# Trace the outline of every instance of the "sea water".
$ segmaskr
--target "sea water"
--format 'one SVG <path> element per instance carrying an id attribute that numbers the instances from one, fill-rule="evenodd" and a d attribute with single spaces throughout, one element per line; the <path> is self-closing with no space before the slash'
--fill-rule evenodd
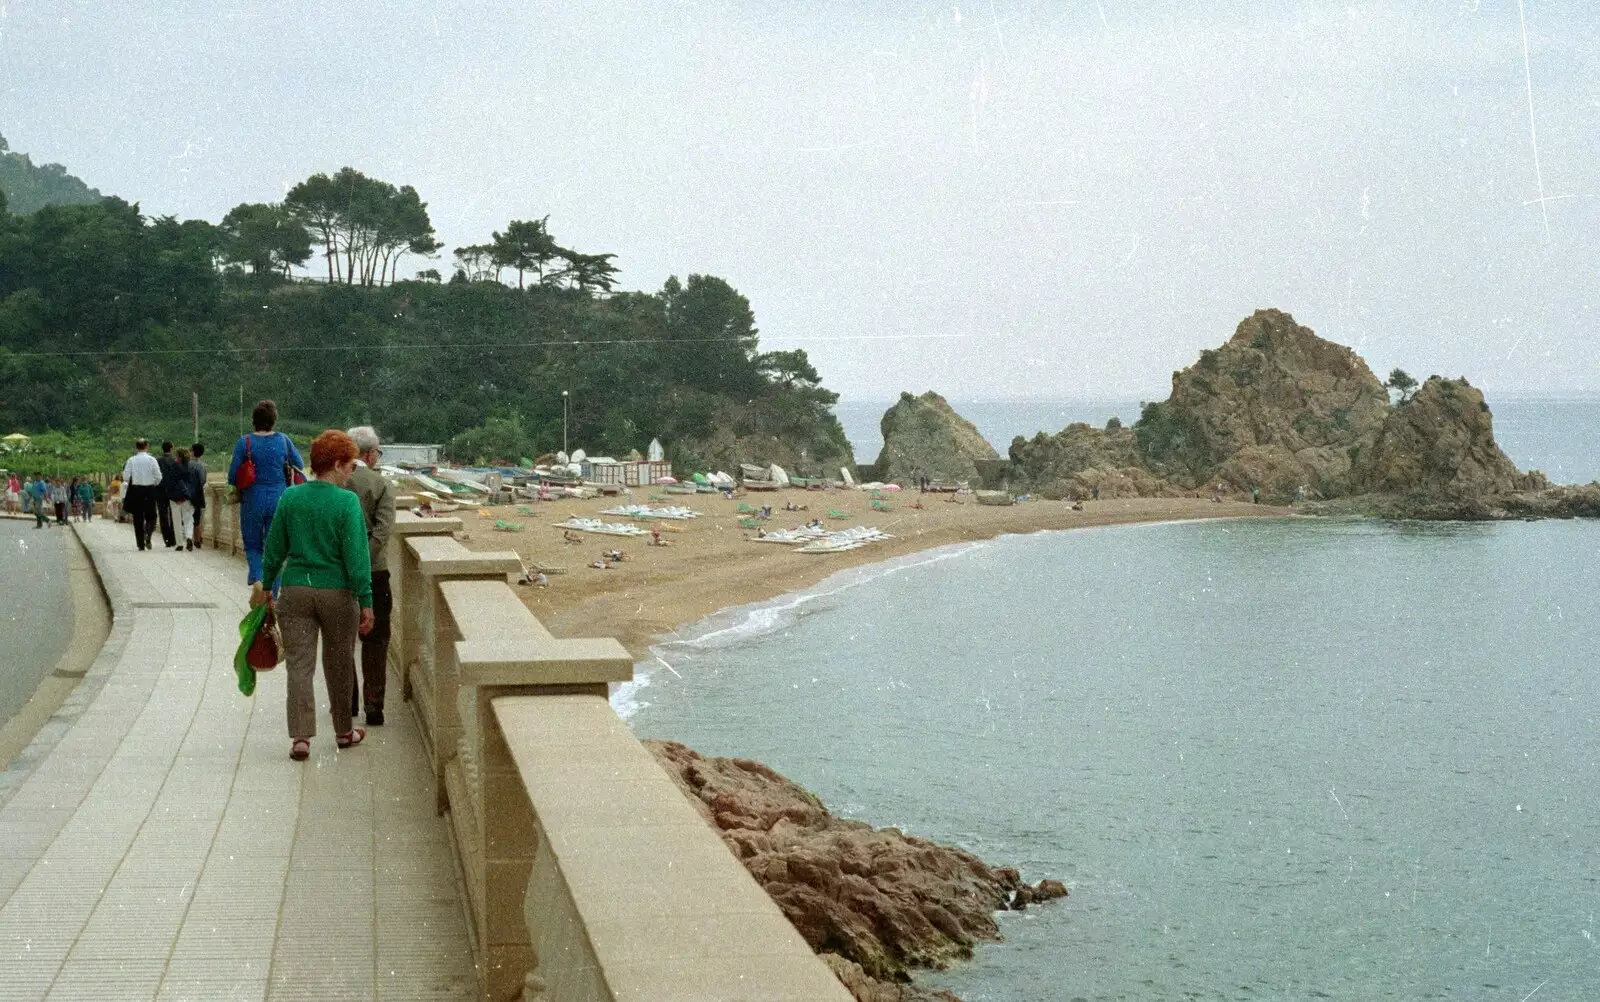
<path id="1" fill-rule="evenodd" d="M 1600 999 L 1600 679 L 1593 660 L 1600 647 L 1600 522 L 1412 524 L 1274 518 L 1040 533 L 951 548 L 837 576 L 807 592 L 720 615 L 660 647 L 617 703 L 641 736 L 680 739 L 703 753 L 757 758 L 813 790 L 837 813 L 963 846 L 994 864 L 1017 864 L 1028 879 L 1061 878 L 1071 898 L 1002 917 L 1003 943 L 980 947 L 975 958 L 922 980 L 979 1000 L 1344 998 Z"/>

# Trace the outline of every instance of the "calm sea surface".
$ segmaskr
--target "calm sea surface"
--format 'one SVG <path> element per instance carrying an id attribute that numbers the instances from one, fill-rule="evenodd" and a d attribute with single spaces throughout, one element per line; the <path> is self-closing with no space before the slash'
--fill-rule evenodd
<path id="1" fill-rule="evenodd" d="M 1600 397 L 1519 397 L 1490 393 L 1487 398 L 1493 412 L 1496 437 L 1505 452 L 1522 469 L 1541 469 L 1556 483 L 1586 483 L 1600 478 Z M 1004 458 L 1014 435 L 1031 437 L 1040 430 L 1055 434 L 1071 422 L 1083 421 L 1100 427 L 1113 415 L 1130 425 L 1140 417 L 1139 400 L 1041 399 L 1003 400 L 953 400 L 951 406 L 973 423 Z M 841 400 L 836 409 L 859 462 L 874 463 L 882 446 L 880 421 L 891 400 Z"/>
<path id="2" fill-rule="evenodd" d="M 965 846 L 993 863 L 1017 863 L 1028 878 L 1061 877 L 1073 891 L 1069 900 L 1001 918 L 1006 941 L 927 981 L 979 1000 L 1138 999 L 1526 999 L 1600 999 L 1600 676 L 1594 661 L 1600 646 L 1600 523 L 1404 524 L 1268 520 L 1160 525 L 1003 538 L 839 575 L 810 592 L 714 617 L 640 667 L 645 683 L 615 697 L 639 734 L 679 739 L 706 753 L 756 757 L 810 787 L 837 812 Z"/>

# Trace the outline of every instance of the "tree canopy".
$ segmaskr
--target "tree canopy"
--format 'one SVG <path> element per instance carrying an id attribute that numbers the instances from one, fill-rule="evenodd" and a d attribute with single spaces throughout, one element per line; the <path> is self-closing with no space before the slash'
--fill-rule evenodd
<path id="1" fill-rule="evenodd" d="M 285 197 L 284 208 L 323 243 L 328 283 L 379 285 L 394 281 L 401 259 L 407 253 L 431 256 L 440 248 L 425 204 L 411 185 L 398 186 L 368 176 L 355 168 L 345 167 L 331 176 L 321 172 L 294 186 Z"/>
<path id="2" fill-rule="evenodd" d="M 396 282 L 399 256 L 438 251 L 426 207 L 415 190 L 346 170 L 313 176 L 291 190 L 281 205 L 243 202 L 216 224 L 143 215 L 138 206 L 111 196 L 90 204 L 45 206 L 28 215 L 0 213 L 0 423 L 29 431 L 122 428 L 187 416 L 190 392 L 200 392 L 203 422 L 237 412 L 239 399 L 275 398 L 287 422 L 304 428 L 372 422 L 390 439 L 448 442 L 462 458 L 516 459 L 560 448 L 564 391 L 569 395 L 568 438 L 589 450 L 625 454 L 659 436 L 675 462 L 693 470 L 754 460 L 819 471 L 851 463 L 850 447 L 831 409 L 835 399 L 801 349 L 761 353 L 754 313 L 747 299 L 721 277 L 697 274 L 669 279 L 658 292 L 617 291 L 614 255 L 561 248 L 550 235 L 547 218 L 511 221 L 486 244 L 455 249 L 456 277 L 441 285 L 436 268 Z M 286 280 L 319 244 L 325 261 L 326 281 Z M 521 272 L 516 286 L 497 280 L 510 269 Z"/>
<path id="3" fill-rule="evenodd" d="M 4 137 L 0 135 L 0 210 L 26 215 L 48 205 L 92 204 L 101 200 L 102 194 L 67 172 L 65 167 L 57 163 L 34 164 L 27 154 L 11 152 Z"/>

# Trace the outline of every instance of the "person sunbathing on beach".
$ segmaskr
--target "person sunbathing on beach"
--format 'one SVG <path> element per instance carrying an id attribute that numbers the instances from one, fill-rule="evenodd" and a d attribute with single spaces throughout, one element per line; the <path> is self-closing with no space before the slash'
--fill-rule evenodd
<path id="1" fill-rule="evenodd" d="M 565 530 L 563 534 L 564 542 L 568 544 L 581 544 L 583 540 L 581 535 L 570 530 Z"/>
<path id="2" fill-rule="evenodd" d="M 602 559 L 598 559 L 589 565 L 590 567 L 603 570 L 611 568 L 611 565 Z"/>
<path id="3" fill-rule="evenodd" d="M 626 558 L 624 552 L 620 550 L 612 550 L 603 556 L 612 562 L 617 563 L 623 562 Z"/>

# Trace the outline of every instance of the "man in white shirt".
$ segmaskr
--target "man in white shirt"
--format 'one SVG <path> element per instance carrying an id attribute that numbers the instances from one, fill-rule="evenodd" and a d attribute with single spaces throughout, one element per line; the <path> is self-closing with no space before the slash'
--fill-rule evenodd
<path id="1" fill-rule="evenodd" d="M 126 462 L 122 472 L 124 487 L 124 510 L 131 514 L 138 549 L 142 551 L 149 549 L 157 511 L 162 473 L 159 463 L 148 451 L 149 442 L 142 438 L 136 441 L 136 451 Z"/>

